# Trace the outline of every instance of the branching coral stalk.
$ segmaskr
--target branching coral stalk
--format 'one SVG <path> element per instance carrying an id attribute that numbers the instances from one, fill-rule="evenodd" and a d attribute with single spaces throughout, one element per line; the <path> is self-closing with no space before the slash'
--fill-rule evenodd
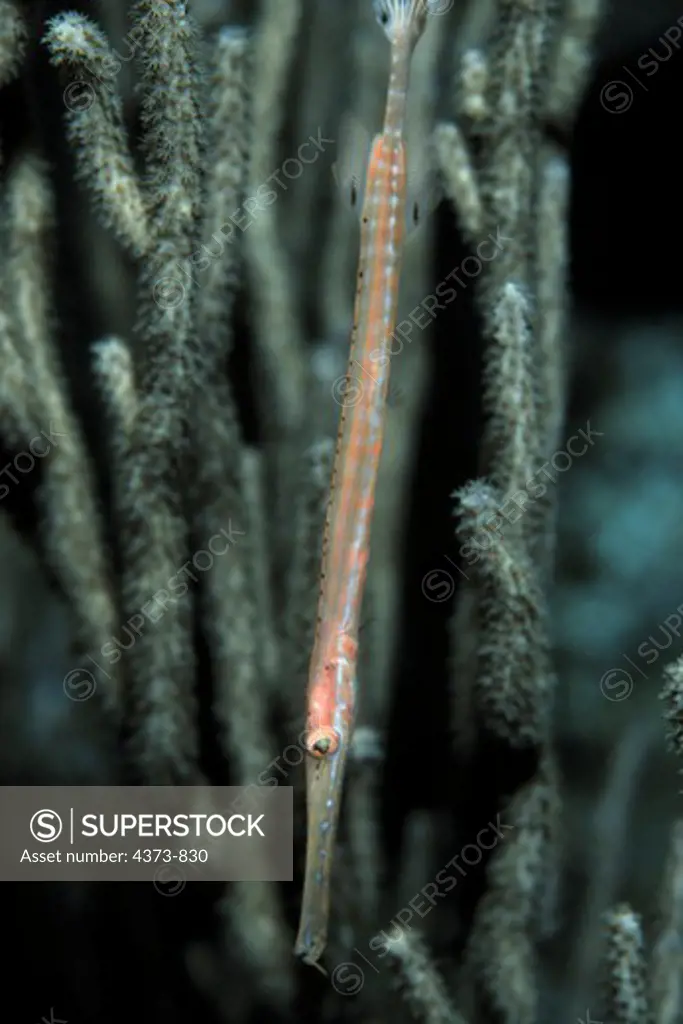
<path id="1" fill-rule="evenodd" d="M 145 165 L 144 180 L 136 181 L 122 123 L 120 103 L 104 73 L 109 47 L 99 31 L 88 20 L 76 15 L 60 15 L 51 21 L 45 38 L 54 62 L 72 76 L 86 68 L 91 104 L 76 104 L 67 117 L 82 173 L 90 181 L 94 170 L 100 180 L 92 187 L 103 221 L 114 227 L 126 247 L 141 259 L 137 336 L 141 347 L 134 353 L 135 413 L 127 437 L 112 444 L 113 459 L 125 458 L 117 475 L 116 501 L 123 570 L 123 611 L 126 622 L 167 591 L 187 562 L 188 524 L 177 480 L 187 468 L 187 420 L 196 367 L 193 349 L 193 295 L 178 291 L 178 265 L 189 258 L 196 232 L 200 201 L 201 120 L 197 108 L 197 64 L 194 33 L 183 0 L 140 0 L 133 12 L 140 73 Z M 128 664 L 136 726 L 133 745 L 146 778 L 157 783 L 193 776 L 197 758 L 193 687 L 194 669 L 191 628 L 192 601 L 172 600 L 152 629 L 145 630 L 129 652 Z"/>
<path id="2" fill-rule="evenodd" d="M 676 1024 L 683 1012 L 683 820 L 679 819 L 673 825 L 669 852 L 660 895 L 660 929 L 652 951 L 650 965 L 650 986 L 654 1024 Z"/>
<path id="3" fill-rule="evenodd" d="M 223 751 L 232 768 L 235 784 L 254 785 L 272 757 L 266 718 L 266 699 L 269 689 L 267 651 L 276 659 L 275 638 L 264 619 L 263 587 L 258 585 L 268 573 L 268 538 L 261 521 L 260 459 L 244 449 L 226 369 L 231 346 L 230 315 L 242 265 L 236 245 L 220 246 L 216 257 L 217 232 L 243 200 L 249 141 L 247 100 L 252 40 L 241 30 L 220 32 L 213 48 L 207 143 L 213 159 L 205 181 L 201 252 L 208 264 L 197 299 L 197 320 L 203 344 L 198 358 L 197 381 L 202 399 L 197 403 L 191 420 L 194 471 L 191 498 L 196 538 L 211 537 L 232 524 L 241 531 L 235 545 L 213 562 L 201 581 L 201 598 L 214 676 L 214 709 Z M 236 883 L 228 888 L 223 907 L 252 971 L 265 971 L 268 980 L 263 989 L 278 1006 L 286 1005 L 291 995 L 291 955 L 275 885 L 264 883 Z"/>
<path id="4" fill-rule="evenodd" d="M 540 932 L 544 912 L 547 860 L 553 854 L 558 808 L 557 783 L 553 761 L 549 757 L 531 781 L 518 790 L 503 811 L 503 821 L 513 829 L 496 850 L 487 868 L 487 889 L 477 908 L 470 935 L 458 989 L 460 1002 L 465 1013 L 476 1020 L 476 1013 L 493 1012 L 495 1018 L 513 1024 L 536 1024 L 538 1009 L 538 992 L 535 944 Z"/>
<path id="5" fill-rule="evenodd" d="M 666 667 L 664 674 L 664 682 L 660 697 L 664 705 L 664 717 L 666 725 L 666 736 L 669 749 L 679 757 L 683 757 L 683 661 L 679 659 Z"/>
<path id="6" fill-rule="evenodd" d="M 621 904 L 605 915 L 606 958 L 605 999 L 606 1020 L 611 1024 L 649 1024 L 651 1018 L 647 995 L 647 976 L 641 920 L 628 904 Z"/>
<path id="7" fill-rule="evenodd" d="M 658 931 L 648 963 L 646 958 L 640 917 L 626 904 L 617 905 L 605 915 L 604 1001 L 606 1017 L 610 1024 L 677 1024 L 683 1010 L 682 966 L 683 960 L 683 821 L 677 819 L 672 826 L 669 852 L 660 890 Z M 683 753 L 683 659 L 679 658 L 665 668 L 663 688 L 660 697 L 665 706 L 664 714 L 667 741 L 672 752 L 680 757 Z"/>
<path id="8" fill-rule="evenodd" d="M 304 406 L 305 366 L 301 351 L 302 335 L 293 298 L 295 293 L 278 226 L 276 202 L 259 208 L 245 235 L 245 250 L 252 293 L 259 298 L 253 309 L 263 379 L 264 415 L 274 435 L 283 430 L 289 433 L 299 427 Z M 256 127 L 252 140 L 247 186 L 248 195 L 254 195 L 278 171 L 277 142 L 284 97 L 301 18 L 301 0 L 266 0 L 255 41 L 254 66 L 259 71 L 253 82 L 252 105 L 252 122 Z"/>
<path id="9" fill-rule="evenodd" d="M 16 77 L 25 53 L 28 33 L 25 18 L 15 0 L 0 0 L 0 88 L 5 85 Z"/>
<path id="10" fill-rule="evenodd" d="M 143 175 L 138 179 L 129 149 L 106 38 L 88 19 L 69 14 L 52 20 L 46 39 L 55 63 L 88 87 L 90 101 L 69 112 L 68 125 L 83 180 L 89 185 L 104 223 L 114 230 L 139 267 L 139 300 L 135 350 L 118 339 L 108 339 L 95 346 L 95 369 L 108 409 L 121 553 L 124 616 L 166 597 L 165 607 L 129 652 L 126 665 L 131 682 L 135 758 L 149 781 L 190 780 L 198 770 L 191 590 L 188 586 L 190 543 L 214 555 L 198 583 L 213 672 L 215 712 L 222 746 L 238 783 L 253 784 L 271 759 L 263 698 L 267 648 L 275 662 L 274 638 L 264 622 L 263 583 L 268 556 L 262 542 L 267 535 L 248 497 L 259 502 L 258 465 L 246 457 L 226 371 L 231 342 L 229 319 L 241 268 L 237 244 L 224 245 L 222 229 L 243 200 L 249 138 L 247 101 L 251 42 L 243 30 L 225 30 L 216 38 L 209 80 L 202 81 L 196 35 L 184 0 L 139 0 L 131 11 L 141 99 Z M 228 903 L 232 923 L 253 964 L 266 965 L 271 989 L 286 1003 L 292 961 L 273 885 L 235 886 Z M 222 534 L 230 539 L 219 555 L 210 544 Z"/>
<path id="11" fill-rule="evenodd" d="M 423 1021 L 427 1024 L 465 1024 L 464 1018 L 453 1007 L 443 981 L 432 962 L 420 937 L 415 931 L 401 931 L 397 938 L 393 938 L 387 943 L 388 951 L 398 969 L 401 987 L 407 1000 L 414 1012 L 415 1019 Z"/>
<path id="12" fill-rule="evenodd" d="M 487 417 L 481 455 L 481 479 L 457 493 L 458 534 L 470 568 L 456 618 L 455 644 L 466 642 L 469 658 L 457 654 L 454 707 L 457 739 L 466 741 L 465 756 L 472 757 L 478 736 L 492 735 L 506 746 L 511 760 L 521 748 L 534 753 L 536 770 L 511 799 L 511 813 L 519 829 L 515 839 L 493 853 L 487 872 L 490 887 L 478 908 L 468 946 L 463 991 L 469 991 L 468 1008 L 492 1007 L 499 1020 L 532 1023 L 537 1013 L 536 941 L 553 916 L 550 904 L 558 870 L 559 803 L 550 729 L 554 676 L 548 655 L 544 593 L 553 554 L 554 496 L 529 504 L 528 484 L 553 453 L 562 420 L 564 359 L 562 354 L 566 251 L 564 228 L 569 173 L 562 159 L 539 145 L 547 82 L 561 72 L 556 54 L 561 50 L 557 5 L 545 0 L 498 0 L 487 50 L 466 53 L 459 73 L 457 122 L 438 126 L 435 141 L 446 185 L 470 242 L 495 232 L 501 241 L 499 253 L 482 270 L 479 294 L 485 337 L 484 409 Z"/>
<path id="13" fill-rule="evenodd" d="M 2 274 L 8 332 L 4 334 L 4 344 L 15 374 L 3 379 L 6 407 L 14 410 L 15 440 L 20 432 L 40 432 L 49 442 L 38 449 L 46 458 L 39 498 L 45 526 L 44 537 L 49 560 L 75 613 L 79 653 L 89 659 L 86 668 L 92 671 L 106 708 L 116 719 L 121 717 L 121 697 L 118 673 L 100 670 L 100 648 L 110 637 L 117 621 L 103 537 L 103 529 L 86 448 L 79 425 L 71 410 L 67 386 L 53 344 L 53 317 L 49 302 L 51 234 L 53 227 L 52 193 L 44 165 L 31 155 L 23 155 L 12 165 L 7 183 L 4 240 L 6 259 Z M 31 445 L 31 434 L 21 440 Z"/>
<path id="14" fill-rule="evenodd" d="M 476 713 L 482 724 L 515 747 L 542 744 L 548 728 L 550 673 L 545 639 L 543 606 L 534 572 L 521 538 L 501 529 L 501 518 L 497 513 L 503 503 L 502 497 L 491 485 L 475 481 L 458 492 L 459 538 L 477 561 L 467 567 L 479 593 L 479 614 L 476 689 Z"/>
<path id="15" fill-rule="evenodd" d="M 133 255 L 143 255 L 151 242 L 148 212 L 134 168 L 124 122 L 121 98 L 116 88 L 115 71 L 120 64 L 103 32 L 90 19 L 74 14 L 51 21 L 45 40 L 55 66 L 64 70 L 70 80 L 63 97 L 70 112 L 67 123 L 68 133 L 75 155 L 78 178 L 90 192 L 103 223 L 114 232 L 125 249 Z"/>
<path id="16" fill-rule="evenodd" d="M 626 841 L 629 815 L 635 792 L 656 736 L 656 728 L 643 728 L 642 722 L 637 722 L 623 734 L 614 751 L 608 770 L 603 791 L 595 808 L 590 850 L 600 850 L 600 858 L 591 857 L 590 878 L 582 911 L 580 928 L 573 958 L 567 973 L 572 989 L 573 1015 L 580 1013 L 600 956 L 600 920 L 606 908 L 614 901 L 619 880 L 620 853 Z"/>

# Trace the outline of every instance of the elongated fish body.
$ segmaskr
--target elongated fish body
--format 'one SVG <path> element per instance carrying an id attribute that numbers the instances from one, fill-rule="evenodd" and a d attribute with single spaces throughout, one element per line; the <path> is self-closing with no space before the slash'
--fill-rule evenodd
<path id="1" fill-rule="evenodd" d="M 375 137 L 369 158 L 361 220 L 361 239 L 353 329 L 347 379 L 347 399 L 341 410 L 336 456 L 325 528 L 317 632 L 309 670 L 307 725 L 307 846 L 303 900 L 295 953 L 309 964 L 317 965 L 327 943 L 331 867 L 339 817 L 345 767 L 353 726 L 357 694 L 357 661 L 360 614 L 370 548 L 370 532 L 378 468 L 381 455 L 390 367 L 390 340 L 396 324 L 401 259 L 405 232 L 406 184 L 405 121 L 410 58 L 426 24 L 427 8 L 424 0 L 374 0 L 375 13 L 391 43 L 391 68 L 383 132 Z"/>

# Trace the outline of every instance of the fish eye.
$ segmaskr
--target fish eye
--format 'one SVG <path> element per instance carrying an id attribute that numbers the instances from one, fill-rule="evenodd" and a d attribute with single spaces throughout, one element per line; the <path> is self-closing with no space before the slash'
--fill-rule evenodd
<path id="1" fill-rule="evenodd" d="M 339 737 L 336 731 L 330 727 L 322 727 L 312 731 L 306 740 L 306 747 L 309 754 L 317 759 L 321 759 L 333 754 L 338 750 L 339 744 Z"/>

